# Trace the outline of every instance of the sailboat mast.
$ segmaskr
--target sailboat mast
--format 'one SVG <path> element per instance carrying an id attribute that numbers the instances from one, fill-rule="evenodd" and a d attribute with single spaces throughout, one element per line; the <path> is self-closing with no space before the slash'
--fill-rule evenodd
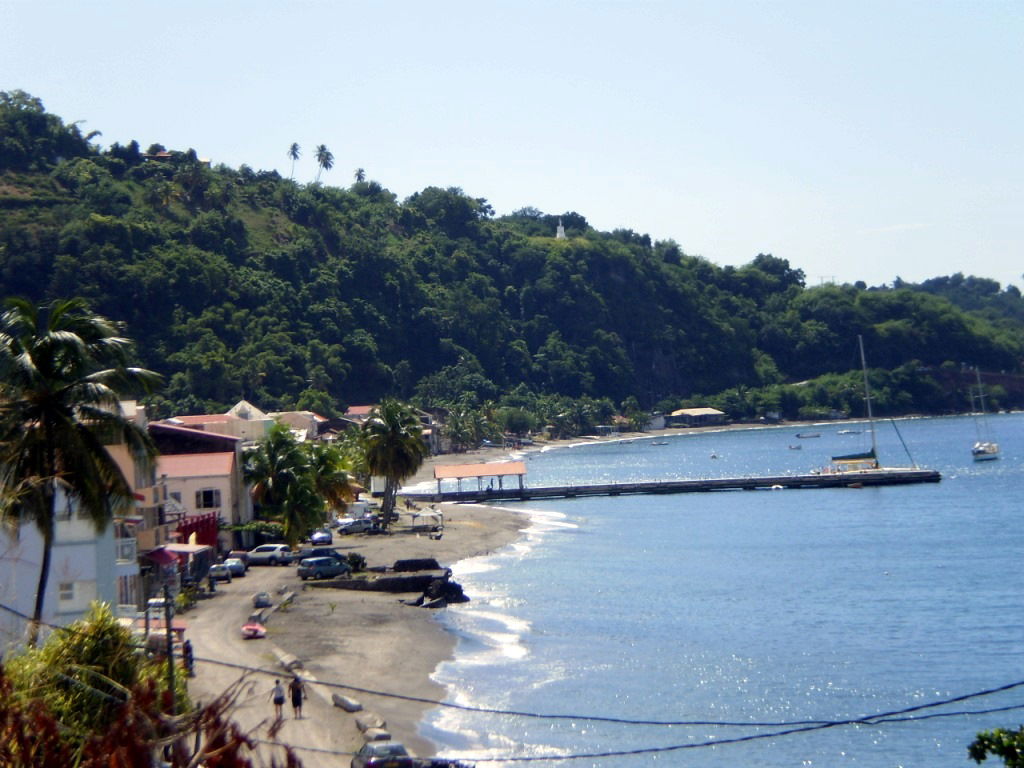
<path id="1" fill-rule="evenodd" d="M 858 340 L 862 369 L 864 388 L 871 441 L 872 455 L 877 457 L 876 442 L 871 400 L 871 395 L 868 380 L 865 355 L 862 335 L 858 334 Z"/>

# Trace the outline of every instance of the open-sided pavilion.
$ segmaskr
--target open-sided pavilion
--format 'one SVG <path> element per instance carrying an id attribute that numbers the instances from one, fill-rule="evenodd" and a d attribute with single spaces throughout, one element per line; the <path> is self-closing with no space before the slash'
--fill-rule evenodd
<path id="1" fill-rule="evenodd" d="M 494 479 L 498 480 L 498 490 L 504 490 L 503 480 L 507 477 L 518 477 L 519 490 L 523 490 L 526 471 L 525 461 L 508 461 L 487 463 L 454 465 L 442 465 L 434 467 L 434 477 L 437 482 L 438 493 L 441 494 L 441 482 L 446 479 L 456 479 L 458 486 L 458 490 L 462 492 L 462 480 L 476 478 L 478 491 L 483 491 L 483 480 L 489 477 L 489 488 L 493 488 Z"/>

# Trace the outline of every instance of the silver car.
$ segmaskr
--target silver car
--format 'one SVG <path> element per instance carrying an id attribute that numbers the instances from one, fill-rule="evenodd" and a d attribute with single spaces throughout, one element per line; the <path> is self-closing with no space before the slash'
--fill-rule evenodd
<path id="1" fill-rule="evenodd" d="M 249 551 L 248 556 L 250 565 L 284 565 L 290 563 L 292 559 L 292 553 L 289 547 L 284 544 L 262 544 Z"/>
<path id="2" fill-rule="evenodd" d="M 212 581 L 223 581 L 232 582 L 232 574 L 230 569 L 225 564 L 215 564 L 210 566 L 208 573 L 208 578 Z"/>

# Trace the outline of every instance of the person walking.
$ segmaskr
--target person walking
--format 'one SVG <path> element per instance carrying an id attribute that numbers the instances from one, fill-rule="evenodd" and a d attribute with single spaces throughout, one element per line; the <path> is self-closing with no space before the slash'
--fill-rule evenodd
<path id="1" fill-rule="evenodd" d="M 305 696 L 305 691 L 304 684 L 300 677 L 296 675 L 289 684 L 289 690 L 291 697 L 291 701 L 296 719 L 302 719 L 302 703 Z"/>
<path id="2" fill-rule="evenodd" d="M 191 641 L 186 639 L 183 644 L 182 649 L 182 659 L 185 670 L 188 677 L 194 677 L 194 655 Z"/>
<path id="3" fill-rule="evenodd" d="M 285 689 L 280 680 L 277 679 L 271 693 L 272 700 L 275 707 L 275 715 L 277 719 L 281 719 L 283 717 L 283 713 L 282 709 L 285 702 Z"/>

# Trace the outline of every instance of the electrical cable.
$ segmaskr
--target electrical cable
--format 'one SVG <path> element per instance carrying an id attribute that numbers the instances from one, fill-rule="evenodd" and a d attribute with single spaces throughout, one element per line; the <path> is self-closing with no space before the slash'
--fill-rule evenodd
<path id="1" fill-rule="evenodd" d="M 467 712 L 548 720 L 584 721 L 628 725 L 666 727 L 751 727 L 774 728 L 810 727 L 852 723 L 871 724 L 875 721 L 912 713 L 1008 691 L 1024 686 L 1024 679 L 999 686 L 900 709 L 865 715 L 861 717 L 846 720 L 744 721 L 701 720 L 656 720 L 624 718 L 598 715 L 547 713 L 495 708 L 477 707 L 404 694 L 368 688 L 340 682 L 316 680 L 309 685 L 343 690 Z M 216 659 L 195 656 L 194 661 L 271 677 L 280 677 L 280 670 L 257 667 Z M 25 619 L 30 618 L 14 609 L 0 603 L 0 608 Z M 48 624 L 43 626 L 67 632 L 77 632 L 71 627 Z M 146 650 L 143 645 L 134 645 L 141 650 Z"/>

